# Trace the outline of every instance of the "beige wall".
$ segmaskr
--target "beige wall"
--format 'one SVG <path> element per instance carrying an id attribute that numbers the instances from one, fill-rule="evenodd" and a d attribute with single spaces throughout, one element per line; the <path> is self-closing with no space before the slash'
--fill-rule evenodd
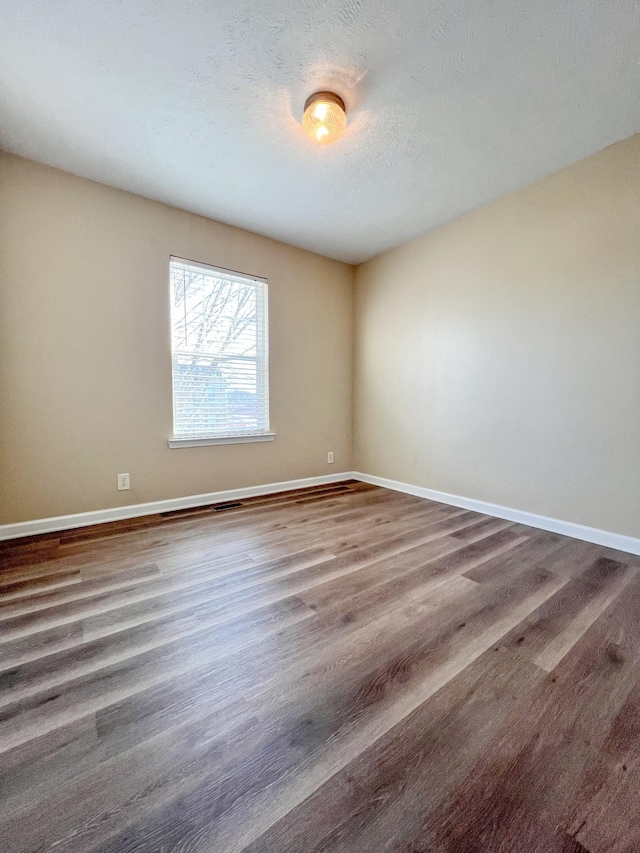
<path id="1" fill-rule="evenodd" d="M 0 524 L 337 472 L 351 469 L 352 327 L 352 267 L 6 154 L 0 156 Z M 172 427 L 168 268 L 169 254 L 269 277 L 271 416 L 276 442 L 171 450 L 166 446 Z M 131 491 L 116 491 L 116 473 L 130 472 Z M 335 464 L 327 465 L 327 450 L 335 451 Z"/>
<path id="2" fill-rule="evenodd" d="M 354 419 L 355 470 L 638 537 L 640 533 L 640 136 L 636 136 L 549 178 L 365 264 L 357 270 Z"/>
<path id="3" fill-rule="evenodd" d="M 352 267 L 0 152 L 0 524 L 343 471 L 351 469 L 640 537 L 640 137 L 636 136 L 564 171 L 361 266 L 356 273 L 355 375 L 352 389 Z M 275 443 L 169 450 L 166 443 L 171 431 L 171 375 L 168 305 L 168 256 L 173 254 L 265 276 L 270 279 L 271 409 Z M 132 490 L 117 492 L 115 474 L 130 471 Z M 355 433 L 353 466 L 351 456 L 352 390 Z M 335 465 L 326 464 L 326 451 L 335 451 Z"/>

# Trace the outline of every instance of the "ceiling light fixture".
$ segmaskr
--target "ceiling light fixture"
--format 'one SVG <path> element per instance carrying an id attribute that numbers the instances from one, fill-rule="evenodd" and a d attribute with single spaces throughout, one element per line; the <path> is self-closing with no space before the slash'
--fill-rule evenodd
<path id="1" fill-rule="evenodd" d="M 342 134 L 347 126 L 344 100 L 334 93 L 326 91 L 321 91 L 313 94 L 306 100 L 302 122 L 305 132 L 314 142 L 325 145 L 336 141 Z"/>

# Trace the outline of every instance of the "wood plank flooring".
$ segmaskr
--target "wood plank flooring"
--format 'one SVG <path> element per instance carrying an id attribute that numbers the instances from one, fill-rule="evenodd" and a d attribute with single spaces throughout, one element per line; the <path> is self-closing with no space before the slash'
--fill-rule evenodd
<path id="1" fill-rule="evenodd" d="M 207 507 L 0 544 L 0 850 L 5 851 L 204 853 L 508 853 L 628 853 L 640 851 L 640 558 L 353 481 L 253 499 L 225 511 Z"/>

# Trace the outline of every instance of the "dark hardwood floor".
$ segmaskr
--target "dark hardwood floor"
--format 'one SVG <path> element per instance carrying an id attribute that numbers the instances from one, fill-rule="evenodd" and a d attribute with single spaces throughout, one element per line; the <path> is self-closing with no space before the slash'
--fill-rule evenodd
<path id="1" fill-rule="evenodd" d="M 630 853 L 640 849 L 640 558 L 425 500 L 350 481 L 343 484 L 252 499 L 222 513 L 209 508 L 5 543 L 0 554 L 0 850 L 17 851 L 262 853 L 375 851 L 453 853 Z"/>

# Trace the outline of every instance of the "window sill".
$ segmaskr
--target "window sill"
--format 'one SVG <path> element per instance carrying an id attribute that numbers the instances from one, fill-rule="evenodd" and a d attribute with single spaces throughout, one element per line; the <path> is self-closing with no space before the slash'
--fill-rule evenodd
<path id="1" fill-rule="evenodd" d="M 168 440 L 168 445 L 170 449 L 175 449 L 213 445 L 220 445 L 272 441 L 277 437 L 275 433 L 270 432 L 266 433 L 228 436 L 197 438 L 173 438 Z"/>

